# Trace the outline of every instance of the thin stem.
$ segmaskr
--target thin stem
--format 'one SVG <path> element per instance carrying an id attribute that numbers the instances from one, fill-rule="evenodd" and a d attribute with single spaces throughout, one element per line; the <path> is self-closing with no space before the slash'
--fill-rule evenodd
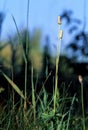
<path id="1" fill-rule="evenodd" d="M 26 103 L 27 95 L 27 62 L 25 62 L 25 94 L 24 107 L 25 112 L 27 108 L 27 101 Z"/>
<path id="2" fill-rule="evenodd" d="M 24 108 L 26 111 L 27 107 L 27 100 L 26 102 L 27 96 L 27 73 L 28 69 L 27 65 L 28 55 L 28 44 L 29 40 L 28 33 L 28 26 L 29 12 L 29 2 L 31 1 L 28 0 L 27 5 L 27 28 L 26 41 L 26 50 L 25 55 L 26 55 L 25 68 L 25 95 Z"/>
<path id="3" fill-rule="evenodd" d="M 58 80 L 58 60 L 59 62 L 58 57 L 57 55 L 56 60 L 56 67 L 55 80 L 55 87 L 54 100 L 54 113 L 56 110 L 56 98 L 57 92 Z"/>
<path id="4" fill-rule="evenodd" d="M 55 86 L 54 99 L 54 112 L 56 112 L 56 101 L 57 95 L 58 83 L 58 71 L 59 61 L 60 53 L 60 49 L 61 39 L 59 44 L 57 44 L 57 50 L 56 63 L 56 67 L 55 80 Z"/>
<path id="5" fill-rule="evenodd" d="M 33 108 L 34 120 L 34 124 L 36 120 L 36 108 L 35 95 L 34 87 L 33 78 L 33 65 L 31 68 L 31 80 L 32 92 L 32 102 Z"/>
<path id="6" fill-rule="evenodd" d="M 83 82 L 81 82 L 81 96 L 82 108 L 82 112 L 83 120 L 82 118 L 83 124 L 83 130 L 86 130 L 85 125 L 85 119 L 84 106 L 84 101 L 83 88 Z"/>
<path id="7" fill-rule="evenodd" d="M 28 0 L 27 3 L 27 28 L 26 41 L 26 56 L 28 53 L 28 43 L 29 39 L 28 34 L 28 29 L 29 17 L 29 8 L 30 0 Z"/>
<path id="8" fill-rule="evenodd" d="M 14 111 L 14 104 L 15 102 L 14 99 L 15 101 L 14 96 L 14 89 L 12 87 L 12 107 Z M 13 77 L 13 67 L 11 67 L 12 73 L 12 82 L 14 80 Z"/>

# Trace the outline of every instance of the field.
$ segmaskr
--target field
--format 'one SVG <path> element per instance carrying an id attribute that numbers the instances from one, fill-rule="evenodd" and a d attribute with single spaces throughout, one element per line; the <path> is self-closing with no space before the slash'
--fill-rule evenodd
<path id="1" fill-rule="evenodd" d="M 81 76 L 78 77 L 79 83 L 80 84 L 75 84 L 79 86 L 79 96 L 77 96 L 78 90 L 72 94 L 73 90 L 68 89 L 73 86 L 71 82 L 75 82 L 77 75 L 72 79 L 66 84 L 67 79 L 64 81 L 58 80 L 62 77 L 58 77 L 62 70 L 62 72 L 63 76 L 67 75 L 64 73 L 67 73 L 71 75 L 66 77 L 70 78 L 73 71 L 73 68 L 69 67 L 69 66 L 68 62 L 66 62 L 64 57 L 59 55 L 54 58 L 49 56 L 47 52 L 41 52 L 39 48 L 39 42 L 40 32 L 36 31 L 33 37 L 27 42 L 29 43 L 30 41 L 29 52 L 28 50 L 28 55 L 24 55 L 26 54 L 25 46 L 23 46 L 27 33 L 28 32 L 24 31 L 24 35 L 20 33 L 20 36 L 23 35 L 23 39 L 18 39 L 17 43 L 13 44 L 9 40 L 4 46 L 2 50 L 1 48 L 0 55 L 1 59 L 0 74 L 0 86 L 1 84 L 0 91 L 0 102 L 1 100 L 0 109 L 0 129 L 5 130 L 10 130 L 10 129 L 14 130 L 16 129 L 21 130 L 25 129 L 26 130 L 61 130 L 87 130 L 87 117 L 85 114 L 84 105 L 83 84 L 83 80 Z M 60 62 L 59 60 L 60 57 Z"/>
<path id="2" fill-rule="evenodd" d="M 87 93 L 88 77 L 87 75 L 83 76 L 79 73 L 76 73 L 77 71 L 72 63 L 69 58 L 63 55 L 60 55 L 60 47 L 63 46 L 62 40 L 63 34 L 63 30 L 59 29 L 58 40 L 56 47 L 55 45 L 56 51 L 56 55 L 52 56 L 50 51 L 49 44 L 49 37 L 46 38 L 46 45 L 43 49 L 41 46 L 41 34 L 42 34 L 40 30 L 36 29 L 32 35 L 28 30 L 28 27 L 22 30 L 18 29 L 14 16 L 12 16 L 17 32 L 17 33 L 12 36 L 5 41 L 0 41 L 0 130 L 57 130 L 88 130 L 88 103 L 87 99 L 88 99 Z M 61 24 L 61 20 L 59 15 L 58 23 L 60 29 Z"/>

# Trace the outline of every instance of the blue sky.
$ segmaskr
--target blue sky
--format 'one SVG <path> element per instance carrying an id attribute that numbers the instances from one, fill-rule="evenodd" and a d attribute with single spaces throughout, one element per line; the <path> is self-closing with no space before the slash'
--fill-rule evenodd
<path id="1" fill-rule="evenodd" d="M 83 4 L 84 0 L 30 0 L 29 17 L 29 27 L 30 31 L 33 31 L 33 29 L 38 28 L 40 28 L 42 31 L 44 36 L 47 35 L 49 35 L 52 42 L 53 43 L 57 42 L 58 29 L 57 20 L 58 15 L 60 15 L 63 11 L 63 10 L 67 9 L 68 10 L 72 10 L 74 12 L 73 16 L 83 21 Z M 7 37 L 9 35 L 15 32 L 16 30 L 15 25 L 14 23 L 11 15 L 13 15 L 19 28 L 23 28 L 26 27 L 27 5 L 27 0 L 0 0 L 0 11 L 4 11 L 6 13 L 6 17 L 4 23 L 3 22 L 2 35 L 2 39 Z M 66 29 L 62 23 L 62 29 L 66 30 Z M 68 37 L 66 33 L 66 35 L 64 35 L 64 39 L 66 36 L 69 40 L 69 35 Z M 88 23 L 88 15 L 86 13 L 87 21 L 87 24 Z M 88 30 L 88 24 L 87 25 L 86 28 L 87 32 Z M 86 6 L 87 4 L 88 6 L 88 1 L 86 0 L 87 2 Z M 88 12 L 88 9 L 85 11 Z"/>

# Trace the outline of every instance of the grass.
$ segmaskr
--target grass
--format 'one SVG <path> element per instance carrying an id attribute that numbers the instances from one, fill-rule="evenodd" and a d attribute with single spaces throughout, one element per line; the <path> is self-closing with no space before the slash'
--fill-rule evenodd
<path id="1" fill-rule="evenodd" d="M 39 94 L 35 91 L 33 78 L 34 76 L 33 69 L 33 65 L 31 68 L 31 83 L 32 91 L 31 95 L 32 99 L 30 103 L 29 100 L 29 98 L 27 96 L 25 100 L 25 96 L 23 93 L 19 88 L 7 75 L 2 72 L 3 75 L 7 80 L 12 87 L 18 94 L 20 96 L 20 100 L 18 102 L 14 103 L 14 110 L 13 107 L 13 98 L 10 90 L 9 94 L 10 92 L 10 96 L 8 100 L 7 99 L 7 104 L 4 106 L 0 106 L 0 129 L 3 130 L 11 130 L 9 129 L 16 130 L 39 130 L 71 130 L 82 130 L 83 127 L 83 130 L 87 130 L 88 129 L 86 125 L 87 119 L 84 114 L 84 110 L 83 93 L 83 84 L 81 84 L 81 92 L 82 110 L 82 116 L 75 113 L 75 102 L 77 99 L 76 95 L 75 95 L 72 97 L 68 97 L 68 93 L 66 89 L 66 87 L 63 83 L 62 86 L 63 89 L 62 96 L 59 90 L 60 89 L 60 86 L 58 85 L 53 88 L 57 89 L 53 91 L 53 94 L 50 94 L 46 91 L 45 86 L 46 83 L 51 73 L 48 74 L 46 70 L 46 79 L 44 82 L 40 92 L 39 93 Z M 24 102 L 26 99 L 27 107 L 25 113 L 24 112 Z M 54 110 L 53 103 L 55 103 L 55 108 Z M 1 93 L 3 93 L 3 91 L 1 88 Z M 68 107 L 68 101 L 70 105 Z M 57 76 L 56 74 L 55 76 Z M 47 67 L 46 68 L 47 70 Z M 59 89 L 58 88 L 59 86 Z"/>
<path id="2" fill-rule="evenodd" d="M 20 95 L 20 100 L 15 104 L 14 105 L 14 110 L 13 112 L 12 103 L 12 99 L 11 95 L 10 98 L 7 102 L 6 106 L 3 107 L 3 109 L 1 105 L 0 108 L 0 129 L 4 130 L 8 130 L 12 129 L 13 130 L 17 129 L 24 130 L 24 129 L 27 130 L 63 130 L 82 130 L 82 117 L 75 114 L 73 114 L 74 110 L 74 103 L 76 99 L 76 95 L 75 95 L 72 97 L 67 98 L 64 90 L 64 95 L 61 96 L 63 97 L 57 96 L 56 105 L 56 113 L 54 112 L 53 107 L 54 96 L 48 94 L 44 87 L 43 87 L 41 92 L 41 96 L 39 96 L 36 92 L 34 96 L 34 89 L 32 92 L 32 99 L 33 97 L 32 103 L 28 105 L 28 107 L 26 111 L 26 118 L 24 116 L 24 104 L 23 99 Z M 70 102 L 71 106 L 70 104 L 69 109 L 67 109 L 66 104 L 68 102 Z M 59 91 L 57 91 L 57 95 L 58 95 Z M 26 121 L 24 120 L 26 119 Z"/>
<path id="3" fill-rule="evenodd" d="M 57 93 L 57 89 L 59 89 L 58 86 L 58 68 L 59 64 L 60 52 L 60 47 L 62 36 L 62 30 L 59 30 L 58 40 L 59 42 L 56 46 L 56 66 L 55 79 L 55 86 L 54 99 L 54 112 L 56 112 L 56 103 Z M 58 23 L 60 29 L 61 24 L 61 20 L 59 15 L 58 18 Z"/>
<path id="4" fill-rule="evenodd" d="M 57 49 L 61 47 L 57 45 L 56 67 L 55 80 L 55 84 L 53 84 L 54 88 L 53 89 L 53 93 L 50 94 L 46 91 L 45 86 L 46 83 L 48 79 L 51 74 L 51 71 L 48 75 L 48 69 L 47 71 L 48 66 L 46 66 L 46 79 L 41 87 L 41 89 L 39 93 L 36 92 L 34 84 L 34 79 L 33 81 L 34 75 L 34 69 L 32 64 L 31 69 L 31 90 L 32 88 L 31 95 L 31 102 L 29 102 L 29 98 L 27 95 L 27 72 L 28 68 L 27 64 L 28 46 L 28 35 L 27 33 L 26 42 L 26 52 L 24 49 L 22 43 L 21 37 L 15 20 L 13 16 L 12 16 L 17 30 L 19 41 L 22 47 L 23 56 L 25 64 L 25 75 L 24 77 L 25 79 L 24 91 L 21 91 L 17 85 L 4 73 L 2 71 L 2 73 L 4 77 L 12 87 L 19 96 L 20 97 L 19 101 L 15 103 L 14 100 L 15 96 L 14 99 L 10 90 L 9 94 L 10 92 L 10 96 L 8 100 L 7 101 L 6 105 L 2 106 L 1 104 L 0 109 L 0 130 L 46 130 L 83 130 L 81 129 L 86 130 L 88 129 L 86 125 L 87 119 L 84 114 L 84 110 L 83 93 L 83 85 L 81 82 L 81 90 L 82 112 L 82 116 L 81 116 L 76 113 L 75 112 L 75 105 L 76 97 L 75 93 L 73 97 L 68 97 L 67 91 L 65 90 L 66 86 L 63 85 L 63 91 L 62 96 L 60 92 L 60 87 L 58 81 L 58 69 L 60 53 L 60 50 Z M 60 30 L 59 35 L 59 40 L 61 44 L 62 34 L 62 30 Z M 29 7 L 28 5 L 27 16 L 27 30 L 28 28 L 28 17 Z M 61 21 L 59 16 L 59 19 L 58 24 L 61 25 Z M 3 88 L 0 88 L 0 93 L 3 93 Z M 69 103 L 71 105 L 66 105 Z M 14 109 L 13 110 L 13 105 L 14 105 Z"/>
<path id="5" fill-rule="evenodd" d="M 84 94 L 83 87 L 83 79 L 81 75 L 79 75 L 79 78 L 78 76 L 81 88 L 81 98 L 82 110 L 82 118 L 83 130 L 86 130 L 85 121 L 85 117 L 84 104 L 84 96 L 83 92 Z"/>

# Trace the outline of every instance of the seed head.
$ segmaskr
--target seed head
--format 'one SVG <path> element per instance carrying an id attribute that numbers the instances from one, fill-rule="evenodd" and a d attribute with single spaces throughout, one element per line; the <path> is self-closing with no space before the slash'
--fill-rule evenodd
<path id="1" fill-rule="evenodd" d="M 80 76 L 79 74 L 78 79 L 81 84 L 83 81 L 83 79 L 81 75 Z"/>
<path id="2" fill-rule="evenodd" d="M 58 15 L 58 24 L 61 25 L 62 24 L 61 19 L 60 15 L 59 17 Z"/>
<path id="3" fill-rule="evenodd" d="M 63 35 L 63 30 L 59 30 L 59 39 L 62 39 Z"/>

